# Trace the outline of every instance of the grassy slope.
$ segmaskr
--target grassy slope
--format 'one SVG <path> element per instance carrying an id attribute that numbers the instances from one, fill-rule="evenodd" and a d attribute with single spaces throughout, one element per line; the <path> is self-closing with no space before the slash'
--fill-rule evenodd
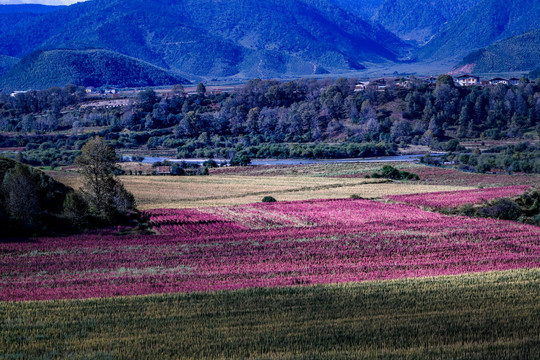
<path id="1" fill-rule="evenodd" d="M 302 358 L 319 359 L 358 358 L 401 359 L 405 358 L 530 359 L 540 352 L 540 286 L 540 269 L 534 269 L 448 277 L 274 289 L 260 289 L 202 294 L 182 294 L 90 300 L 0 303 L 0 358 L 46 358 L 59 357 L 103 359 L 116 358 L 128 359 L 183 358 Z"/>

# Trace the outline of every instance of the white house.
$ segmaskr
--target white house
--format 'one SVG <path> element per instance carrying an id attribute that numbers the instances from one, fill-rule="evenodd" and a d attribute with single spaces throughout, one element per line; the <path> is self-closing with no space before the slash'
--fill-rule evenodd
<path id="1" fill-rule="evenodd" d="M 509 83 L 510 82 L 506 79 L 502 78 L 495 78 L 490 80 L 489 79 L 489 84 L 492 85 L 496 85 L 501 84 L 508 85 Z"/>
<path id="2" fill-rule="evenodd" d="M 479 85 L 480 83 L 480 78 L 476 76 L 470 75 L 462 75 L 458 77 L 455 80 L 459 86 L 472 86 Z"/>
<path id="3" fill-rule="evenodd" d="M 369 83 L 369 81 L 359 81 L 355 86 L 354 92 L 365 91 Z"/>

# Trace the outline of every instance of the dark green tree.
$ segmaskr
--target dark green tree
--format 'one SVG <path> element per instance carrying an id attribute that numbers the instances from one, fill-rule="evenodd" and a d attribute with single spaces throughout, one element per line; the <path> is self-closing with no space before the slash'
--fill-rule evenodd
<path id="1" fill-rule="evenodd" d="M 90 213 L 100 219 L 108 223 L 114 223 L 129 216 L 137 213 L 134 198 L 115 177 L 117 156 L 113 148 L 102 137 L 94 137 L 87 142 L 81 149 L 82 153 L 75 161 L 78 166 L 83 177 L 83 191 L 88 202 Z"/>
<path id="2" fill-rule="evenodd" d="M 206 88 L 204 84 L 203 83 L 199 83 L 196 90 L 198 95 L 202 96 L 204 97 L 206 93 Z"/>

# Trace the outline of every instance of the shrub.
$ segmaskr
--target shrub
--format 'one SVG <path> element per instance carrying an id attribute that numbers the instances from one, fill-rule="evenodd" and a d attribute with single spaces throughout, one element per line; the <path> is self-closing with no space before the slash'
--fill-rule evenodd
<path id="1" fill-rule="evenodd" d="M 275 202 L 277 201 L 274 197 L 270 196 L 265 196 L 264 198 L 263 196 L 262 202 L 268 202 L 266 203 Z"/>
<path id="2" fill-rule="evenodd" d="M 370 176 L 373 178 L 383 178 L 399 180 L 419 180 L 419 176 L 416 174 L 410 173 L 406 171 L 401 171 L 389 165 L 384 165 L 382 168 L 380 173 L 374 173 Z"/>
<path id="3" fill-rule="evenodd" d="M 522 215 L 522 211 L 518 204 L 511 200 L 506 198 L 504 198 L 495 201 L 488 206 L 484 207 L 479 210 L 479 215 L 483 217 L 487 217 L 508 220 L 518 220 L 521 215 Z"/>
<path id="4" fill-rule="evenodd" d="M 245 154 L 241 153 L 238 153 L 231 159 L 230 164 L 232 166 L 247 166 L 251 163 L 251 159 Z"/>

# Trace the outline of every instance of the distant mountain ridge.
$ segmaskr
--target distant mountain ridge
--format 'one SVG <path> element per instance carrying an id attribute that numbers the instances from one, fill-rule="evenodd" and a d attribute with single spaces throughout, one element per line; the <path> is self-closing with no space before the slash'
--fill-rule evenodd
<path id="1" fill-rule="evenodd" d="M 10 5 L 4 4 L 0 4 L 0 14 L 26 13 L 41 14 L 50 13 L 59 10 L 66 6 L 50 6 L 38 4 L 16 4 Z"/>
<path id="2" fill-rule="evenodd" d="M 517 71 L 526 71 L 533 70 L 539 66 L 540 62 L 540 28 L 523 34 L 499 41 L 488 47 L 474 52 L 466 56 L 460 65 L 474 64 L 473 71 L 475 73 L 506 72 Z"/>
<path id="3" fill-rule="evenodd" d="M 136 57 L 180 74 L 207 76 L 273 77 L 285 74 L 305 75 L 335 71 L 362 70 L 364 61 L 394 61 L 404 54 L 408 47 L 397 37 L 379 26 L 371 24 L 331 4 L 322 6 L 297 0 L 261 0 L 256 2 L 244 0 L 156 0 L 152 1 L 136 0 L 93 0 L 89 2 L 76 4 L 27 22 L 18 22 L 14 28 L 0 29 L 0 54 L 19 57 L 38 49 L 65 48 L 105 48 Z M 25 36 L 28 41 L 20 42 L 21 36 Z"/>
<path id="4" fill-rule="evenodd" d="M 428 43 L 416 53 L 418 60 L 450 58 L 461 58 L 474 50 L 488 46 L 499 40 L 522 34 L 529 31 L 540 28 L 540 0 L 483 0 L 477 5 L 469 9 L 461 16 L 446 26 Z"/>
<path id="5" fill-rule="evenodd" d="M 385 0 L 375 15 L 374 20 L 395 33 L 403 39 L 412 41 L 422 45 L 430 41 L 432 37 L 443 29 L 445 25 L 460 17 L 465 12 L 479 3 L 482 0 Z"/>
<path id="6" fill-rule="evenodd" d="M 509 39 L 540 28 L 540 1 L 534 0 L 261 0 L 92 0 L 67 7 L 0 5 L 0 77 L 12 67 L 16 61 L 36 51 L 59 49 L 106 49 L 150 64 L 174 77 L 188 78 L 194 81 L 216 78 L 250 79 L 310 76 L 361 71 L 367 67 L 385 70 L 385 66 L 398 66 L 417 61 L 414 72 L 425 63 L 443 64 L 442 73 L 473 52 L 477 64 L 476 71 L 498 71 L 503 68 L 525 70 L 536 60 L 534 47 L 537 43 L 534 37 Z M 508 40 L 498 45 L 493 43 Z M 64 53 L 69 58 L 74 54 Z M 520 66 L 507 66 L 513 63 Z"/>
<path id="7" fill-rule="evenodd" d="M 70 84 L 81 86 L 101 87 L 105 85 L 119 87 L 141 87 L 163 85 L 186 84 L 188 81 L 165 70 L 140 60 L 110 51 L 98 49 L 77 50 L 57 49 L 59 50 L 37 51 L 24 58 L 5 75 L 0 80 L 0 88 L 8 91 L 29 89 L 29 83 L 33 89 L 44 89 L 56 86 L 61 87 Z"/>

